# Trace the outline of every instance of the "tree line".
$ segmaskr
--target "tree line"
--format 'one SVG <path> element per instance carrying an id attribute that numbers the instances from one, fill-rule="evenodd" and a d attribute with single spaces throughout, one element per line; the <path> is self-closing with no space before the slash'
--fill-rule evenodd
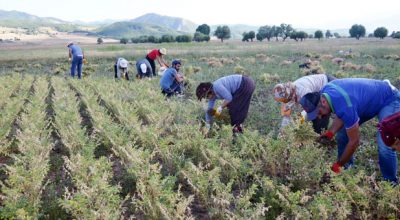
<path id="1" fill-rule="evenodd" d="M 308 38 L 316 38 L 318 39 L 335 37 L 336 38 L 342 37 L 336 32 L 332 34 L 329 29 L 325 33 L 321 30 L 314 31 L 314 34 L 309 34 L 304 31 L 298 31 L 289 24 L 283 23 L 279 25 L 267 25 L 259 27 L 257 33 L 254 31 L 244 32 L 242 35 L 242 42 L 252 42 L 255 40 L 259 41 L 275 39 L 278 42 L 280 38 L 284 41 L 289 38 L 298 41 L 302 41 Z M 192 36 L 188 34 L 175 36 L 171 35 L 164 35 L 160 37 L 146 35 L 132 38 L 131 39 L 125 38 L 120 38 L 120 43 L 125 44 L 130 43 L 150 43 L 189 42 L 193 41 L 198 42 L 206 42 L 210 41 L 211 27 L 205 23 L 197 27 L 195 32 Z M 231 38 L 231 31 L 228 25 L 217 26 L 216 30 L 212 34 L 222 42 Z M 354 24 L 349 30 L 350 38 L 355 38 L 358 40 L 366 35 L 366 30 L 364 26 L 360 24 Z M 388 36 L 388 29 L 384 27 L 378 27 L 367 37 L 374 37 L 382 39 Z M 400 31 L 393 31 L 390 37 L 400 39 Z M 98 38 L 97 44 L 103 43 L 102 38 Z"/>

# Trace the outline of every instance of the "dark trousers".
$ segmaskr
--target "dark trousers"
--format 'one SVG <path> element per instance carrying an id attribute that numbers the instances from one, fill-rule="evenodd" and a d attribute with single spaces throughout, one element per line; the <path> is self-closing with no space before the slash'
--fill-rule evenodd
<path id="1" fill-rule="evenodd" d="M 156 72 L 155 74 L 156 70 L 155 61 L 149 57 L 147 55 L 146 58 L 149 62 L 152 69 L 151 71 L 153 72 L 151 74 L 154 76 L 156 76 Z"/>
<path id="2" fill-rule="evenodd" d="M 243 76 L 241 84 L 238 90 L 233 94 L 233 98 L 231 102 L 230 102 L 228 106 L 231 119 L 231 125 L 234 126 L 238 126 L 243 123 L 247 116 L 249 108 L 252 95 L 255 89 L 255 84 L 253 79 L 247 76 Z"/>

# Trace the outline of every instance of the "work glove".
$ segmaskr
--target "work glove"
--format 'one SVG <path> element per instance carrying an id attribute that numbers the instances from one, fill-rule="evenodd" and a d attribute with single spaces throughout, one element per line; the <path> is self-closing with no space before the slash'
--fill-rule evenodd
<path id="1" fill-rule="evenodd" d="M 341 165 L 337 162 L 336 162 L 331 166 L 331 170 L 337 174 L 339 174 L 341 171 Z"/>
<path id="2" fill-rule="evenodd" d="M 211 129 L 211 124 L 210 123 L 206 123 L 205 127 L 209 130 Z"/>
<path id="3" fill-rule="evenodd" d="M 73 60 L 70 58 L 68 58 L 68 62 L 71 62 Z"/>
<path id="4" fill-rule="evenodd" d="M 84 57 L 83 62 L 83 64 L 87 64 L 88 63 L 86 59 Z"/>
<path id="5" fill-rule="evenodd" d="M 324 145 L 332 145 L 334 143 L 333 136 L 334 138 L 334 133 L 330 131 L 328 131 L 324 133 L 318 137 L 317 142 L 318 142 Z"/>

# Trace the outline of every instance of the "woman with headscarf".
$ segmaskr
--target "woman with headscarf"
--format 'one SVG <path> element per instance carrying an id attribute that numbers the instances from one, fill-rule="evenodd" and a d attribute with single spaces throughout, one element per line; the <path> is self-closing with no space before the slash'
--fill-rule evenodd
<path id="1" fill-rule="evenodd" d="M 273 95 L 275 100 L 279 102 L 283 103 L 281 109 L 281 114 L 283 117 L 281 125 L 281 128 L 284 127 L 290 123 L 290 116 L 292 111 L 295 104 L 299 104 L 301 98 L 308 93 L 318 92 L 329 82 L 337 78 L 335 78 L 326 74 L 316 74 L 302 77 L 293 82 L 289 82 L 276 85 L 273 90 Z M 313 120 L 313 127 L 315 132 L 321 133 L 322 129 L 326 130 L 329 122 L 329 116 L 324 118 L 318 119 Z"/>
<path id="2" fill-rule="evenodd" d="M 196 96 L 200 101 L 204 98 L 208 100 L 208 107 L 206 113 L 206 124 L 207 128 L 210 128 L 213 117 L 213 115 L 221 113 L 224 108 L 228 108 L 231 121 L 232 129 L 234 136 L 238 133 L 243 133 L 243 129 L 242 124 L 246 118 L 248 113 L 249 108 L 252 95 L 255 89 L 255 84 L 252 78 L 248 77 L 250 76 L 237 75 L 236 74 L 223 77 L 213 82 L 206 82 L 200 83 L 196 90 Z M 218 99 L 223 100 L 223 102 L 215 111 L 214 109 L 215 101 Z"/>

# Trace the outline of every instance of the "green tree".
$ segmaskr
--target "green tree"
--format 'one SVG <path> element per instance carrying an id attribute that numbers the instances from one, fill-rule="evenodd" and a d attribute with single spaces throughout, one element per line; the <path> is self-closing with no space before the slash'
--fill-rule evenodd
<path id="1" fill-rule="evenodd" d="M 208 35 L 209 37 L 210 31 L 210 26 L 207 25 L 207 24 L 203 24 L 199 26 L 198 26 L 196 30 L 196 32 L 199 32 L 205 35 Z"/>
<path id="2" fill-rule="evenodd" d="M 208 35 L 206 35 L 200 32 L 195 32 L 193 39 L 194 41 L 198 42 L 207 41 L 207 43 L 210 39 L 210 36 Z"/>
<path id="3" fill-rule="evenodd" d="M 248 42 L 249 40 L 249 33 L 245 32 L 243 32 L 242 35 L 242 42 Z"/>
<path id="4" fill-rule="evenodd" d="M 350 35 L 350 37 L 356 38 L 358 41 L 360 37 L 364 37 L 366 33 L 366 30 L 364 26 L 362 25 L 354 24 L 349 31 Z"/>
<path id="5" fill-rule="evenodd" d="M 126 38 L 121 38 L 120 41 L 121 44 L 127 44 L 129 40 Z"/>
<path id="6" fill-rule="evenodd" d="M 223 42 L 224 39 L 229 39 L 231 37 L 230 28 L 228 26 L 224 25 L 225 26 L 218 26 L 214 33 L 214 37 L 215 36 Z"/>
<path id="7" fill-rule="evenodd" d="M 270 40 L 271 39 L 273 35 L 273 31 L 271 26 L 265 25 L 266 26 L 261 26 L 258 31 L 257 35 L 259 35 L 260 41 L 265 40 L 263 39 L 267 39 L 269 42 Z"/>
<path id="8" fill-rule="evenodd" d="M 97 40 L 97 44 L 102 44 L 103 42 L 103 40 L 100 36 Z"/>
<path id="9" fill-rule="evenodd" d="M 384 27 L 377 27 L 379 28 L 375 29 L 374 34 L 374 36 L 378 38 L 383 39 L 388 36 L 388 29 Z"/>
<path id="10" fill-rule="evenodd" d="M 329 39 L 329 38 L 333 37 L 333 36 L 330 30 L 327 30 L 325 34 L 325 38 Z"/>
<path id="11" fill-rule="evenodd" d="M 170 35 L 163 35 L 160 39 L 160 43 L 166 42 L 167 43 L 171 42 L 175 42 L 175 40 L 174 36 Z"/>
<path id="12" fill-rule="evenodd" d="M 317 38 L 319 41 L 322 37 L 323 39 L 323 32 L 321 30 L 317 30 L 316 32 L 315 30 L 314 37 Z"/>
<path id="13" fill-rule="evenodd" d="M 395 33 L 393 37 L 393 38 L 397 39 L 400 39 L 400 31 L 399 31 Z"/>
<path id="14" fill-rule="evenodd" d="M 192 37 L 188 35 L 180 35 L 176 36 L 175 40 L 177 41 L 175 42 L 181 42 L 179 43 L 186 42 L 190 42 L 192 41 Z"/>
<path id="15" fill-rule="evenodd" d="M 276 25 L 272 26 L 272 34 L 274 38 L 275 36 L 277 42 L 278 40 L 279 42 L 278 37 L 282 36 L 282 30 L 280 26 L 274 26 Z"/>
<path id="16" fill-rule="evenodd" d="M 284 42 L 286 39 L 286 38 L 290 37 L 291 33 L 295 31 L 294 30 L 290 24 L 286 24 L 282 23 L 280 26 L 282 31 L 282 37 Z"/>
<path id="17" fill-rule="evenodd" d="M 254 31 L 250 31 L 248 34 L 249 39 L 253 42 L 253 40 L 255 37 L 255 32 Z"/>

